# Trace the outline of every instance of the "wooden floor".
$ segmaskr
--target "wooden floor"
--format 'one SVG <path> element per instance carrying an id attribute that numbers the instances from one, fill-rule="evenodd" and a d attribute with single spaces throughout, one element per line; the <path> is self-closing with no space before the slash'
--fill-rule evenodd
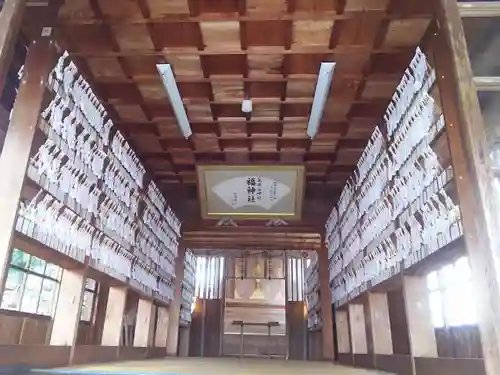
<path id="1" fill-rule="evenodd" d="M 351 368 L 324 362 L 294 361 L 288 361 L 272 359 L 243 359 L 245 360 L 226 358 L 169 358 L 169 359 L 120 362 L 67 368 L 55 370 L 50 370 L 46 372 L 61 374 L 102 374 L 125 375 L 145 374 L 166 375 L 219 375 L 223 374 L 232 375 L 292 375 L 296 374 L 333 375 L 364 375 L 387 374 L 382 372 Z"/>

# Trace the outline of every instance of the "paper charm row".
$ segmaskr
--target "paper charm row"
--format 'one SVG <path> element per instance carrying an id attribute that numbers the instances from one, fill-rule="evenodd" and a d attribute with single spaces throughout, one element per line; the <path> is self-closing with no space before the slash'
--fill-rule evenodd
<path id="1" fill-rule="evenodd" d="M 388 107 L 384 116 L 387 127 L 388 136 L 392 136 L 396 129 L 401 125 L 403 117 L 407 114 L 408 109 L 412 103 L 416 94 L 420 92 L 427 92 L 435 80 L 435 72 L 429 65 L 425 55 L 418 46 L 412 60 L 396 90 Z"/>
<path id="2" fill-rule="evenodd" d="M 397 270 L 398 264 L 402 261 L 413 257 L 424 249 L 436 250 L 457 238 L 459 234 L 452 231 L 454 227 L 459 228 L 460 214 L 458 207 L 454 204 L 444 190 L 440 190 L 425 203 L 419 211 L 420 219 L 412 215 L 394 232 L 394 237 L 388 236 L 372 251 L 365 257 L 360 252 L 344 271 L 339 271 L 339 260 L 337 257 L 330 267 L 330 277 L 337 271 L 337 276 L 332 278 L 337 300 L 341 299 L 365 283 L 371 281 L 373 286 L 391 276 L 391 271 Z M 421 253 L 418 261 L 430 254 Z"/>

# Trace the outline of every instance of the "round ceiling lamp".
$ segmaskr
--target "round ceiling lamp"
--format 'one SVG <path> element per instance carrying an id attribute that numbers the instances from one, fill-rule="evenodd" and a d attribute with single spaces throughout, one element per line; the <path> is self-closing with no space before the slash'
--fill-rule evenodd
<path id="1" fill-rule="evenodd" d="M 242 102 L 241 111 L 244 113 L 247 120 L 250 120 L 252 109 L 252 103 L 251 99 L 247 98 L 245 98 Z"/>

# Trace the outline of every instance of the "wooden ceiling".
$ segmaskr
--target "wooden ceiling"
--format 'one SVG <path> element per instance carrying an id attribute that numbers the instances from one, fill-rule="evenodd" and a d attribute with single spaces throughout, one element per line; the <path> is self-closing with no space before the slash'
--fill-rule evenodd
<path id="1" fill-rule="evenodd" d="M 379 121 L 416 47 L 424 36 L 431 19 L 432 0 L 141 0 L 108 0 L 67 0 L 60 12 L 59 39 L 73 55 L 77 64 L 94 86 L 119 128 L 135 148 L 147 168 L 164 191 L 184 191 L 186 198 L 196 199 L 196 165 L 211 163 L 249 164 L 280 163 L 304 164 L 306 168 L 306 198 L 316 198 L 320 192 L 335 198 L 352 171 L 374 127 Z M 318 70 L 322 61 L 335 61 L 337 65 L 318 135 L 312 141 L 306 137 L 306 126 L 313 99 Z M 188 141 L 182 137 L 155 65 L 166 62 L 172 64 L 194 135 Z M 240 108 L 244 95 L 250 96 L 254 106 L 251 120 L 247 122 Z"/>

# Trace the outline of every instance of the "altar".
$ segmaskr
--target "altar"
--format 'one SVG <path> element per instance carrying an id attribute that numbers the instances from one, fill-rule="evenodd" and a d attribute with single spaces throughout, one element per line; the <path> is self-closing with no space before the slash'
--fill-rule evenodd
<path id="1" fill-rule="evenodd" d="M 253 356 L 286 356 L 286 328 L 285 305 L 286 300 L 285 285 L 284 257 L 246 256 L 248 257 L 231 259 L 226 285 L 226 298 L 225 302 L 223 351 L 224 355 Z"/>

